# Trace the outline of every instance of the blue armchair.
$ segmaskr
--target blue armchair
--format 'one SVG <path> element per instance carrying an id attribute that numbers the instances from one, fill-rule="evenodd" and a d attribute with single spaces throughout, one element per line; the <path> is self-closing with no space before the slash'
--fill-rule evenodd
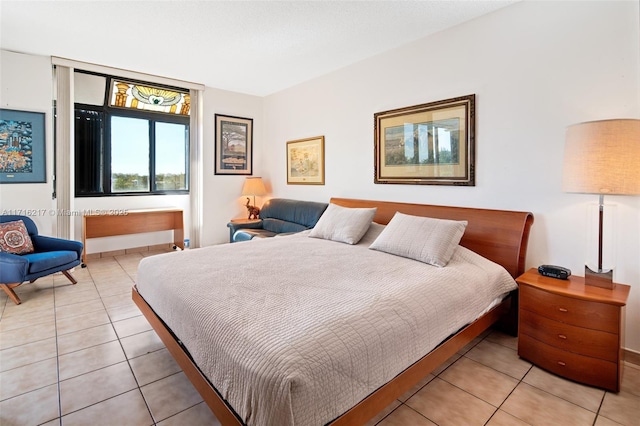
<path id="1" fill-rule="evenodd" d="M 36 224 L 29 217 L 15 215 L 0 215 L 0 223 L 23 220 L 34 248 L 34 252 L 25 254 L 14 254 L 0 251 L 0 288 L 17 304 L 22 303 L 13 289 L 26 281 L 33 282 L 38 278 L 58 272 L 62 272 L 74 285 L 78 282 L 69 273 L 70 269 L 80 264 L 83 248 L 82 242 L 38 235 Z"/>

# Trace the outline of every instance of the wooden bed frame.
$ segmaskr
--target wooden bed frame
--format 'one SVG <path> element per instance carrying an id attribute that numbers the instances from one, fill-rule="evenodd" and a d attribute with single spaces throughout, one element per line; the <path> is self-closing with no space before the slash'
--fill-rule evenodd
<path id="1" fill-rule="evenodd" d="M 468 224 L 460 244 L 503 266 L 515 278 L 524 272 L 529 231 L 533 221 L 533 214 L 526 212 L 468 208 L 337 198 L 332 198 L 331 203 L 353 208 L 378 207 L 373 221 L 386 225 L 396 212 L 412 215 L 457 220 L 467 220 Z M 332 422 L 335 426 L 364 424 L 425 377 L 459 350 L 478 336 L 509 312 L 513 312 L 512 305 L 513 295 L 490 311 L 452 336 L 411 366 Z M 243 425 L 242 421 L 202 373 L 183 346 L 137 291 L 134 286 L 132 298 L 222 425 Z"/>

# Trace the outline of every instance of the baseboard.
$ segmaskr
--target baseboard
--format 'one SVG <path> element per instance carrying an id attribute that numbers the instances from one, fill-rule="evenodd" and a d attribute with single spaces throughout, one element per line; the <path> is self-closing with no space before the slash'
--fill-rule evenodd
<path id="1" fill-rule="evenodd" d="M 638 366 L 640 366 L 640 353 L 627 349 L 623 349 L 624 353 L 624 360 L 628 363 L 634 364 Z"/>
<path id="2" fill-rule="evenodd" d="M 118 256 L 135 253 L 156 252 L 173 251 L 173 243 L 167 243 L 165 244 L 160 244 L 148 246 L 144 246 L 110 251 L 85 254 L 85 259 L 88 261 L 93 259 L 97 259 Z"/>

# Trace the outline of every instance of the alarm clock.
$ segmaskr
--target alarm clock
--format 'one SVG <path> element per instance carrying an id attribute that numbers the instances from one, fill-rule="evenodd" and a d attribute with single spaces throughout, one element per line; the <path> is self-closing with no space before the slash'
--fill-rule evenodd
<path id="1" fill-rule="evenodd" d="M 539 265 L 538 270 L 539 274 L 549 277 L 565 280 L 571 275 L 571 271 L 567 268 L 559 266 L 553 265 Z"/>

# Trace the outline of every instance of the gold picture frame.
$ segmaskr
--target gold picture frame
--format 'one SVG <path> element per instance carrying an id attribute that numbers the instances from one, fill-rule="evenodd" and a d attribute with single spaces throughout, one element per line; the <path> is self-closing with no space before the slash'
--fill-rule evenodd
<path id="1" fill-rule="evenodd" d="M 289 141 L 286 146 L 287 152 L 287 184 L 324 185 L 325 181 L 324 158 L 324 136 L 318 136 L 309 138 Z"/>
<path id="2" fill-rule="evenodd" d="M 381 112 L 374 114 L 374 140 L 375 144 L 374 163 L 374 184 L 413 184 L 438 185 L 475 186 L 475 94 Z"/>

